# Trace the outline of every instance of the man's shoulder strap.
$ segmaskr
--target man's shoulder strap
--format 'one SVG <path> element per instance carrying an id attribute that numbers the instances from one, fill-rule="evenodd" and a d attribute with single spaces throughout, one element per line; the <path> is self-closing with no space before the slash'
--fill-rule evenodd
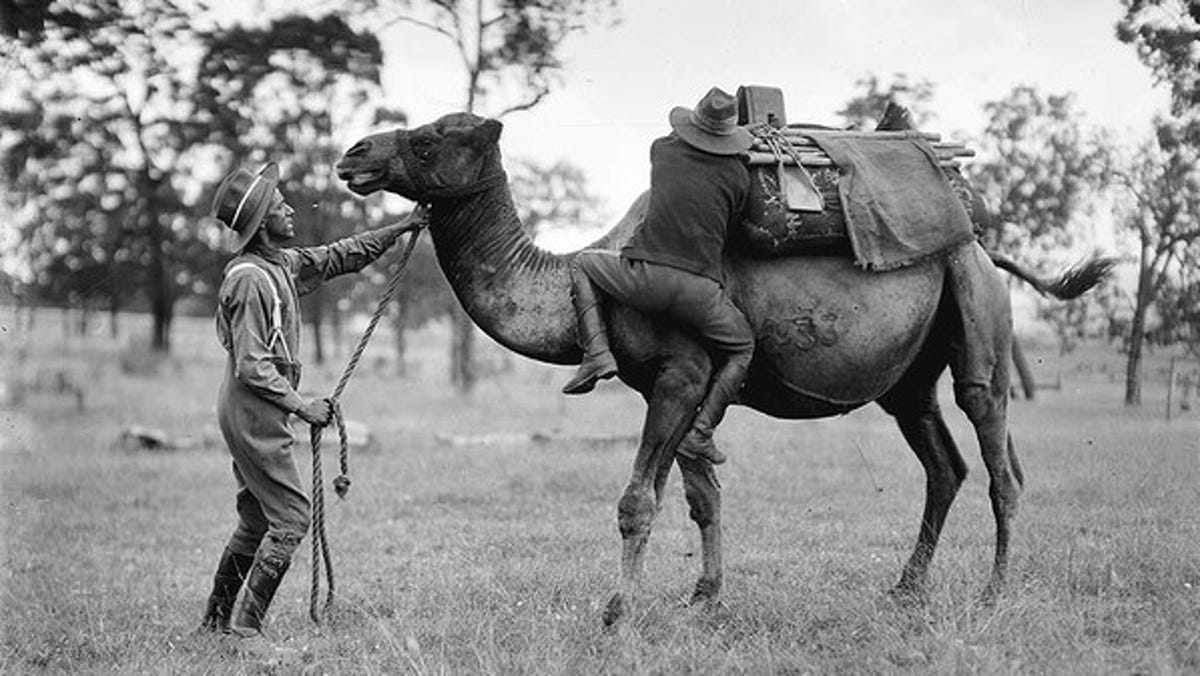
<path id="1" fill-rule="evenodd" d="M 282 309 L 282 301 L 275 280 L 261 265 L 248 261 L 243 261 L 230 266 L 225 272 L 225 279 L 230 278 L 234 273 L 247 269 L 253 269 L 266 278 L 272 298 L 271 324 L 270 328 L 271 336 L 268 342 L 268 347 L 272 347 L 277 339 L 283 345 L 284 351 L 289 351 L 283 336 Z"/>

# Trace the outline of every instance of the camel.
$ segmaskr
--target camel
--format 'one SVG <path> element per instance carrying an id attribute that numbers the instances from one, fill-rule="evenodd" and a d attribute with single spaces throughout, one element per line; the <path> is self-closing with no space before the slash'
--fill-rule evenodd
<path id="1" fill-rule="evenodd" d="M 966 465 L 941 415 L 935 385 L 948 366 L 953 376 L 955 401 L 973 425 L 990 481 L 989 493 L 996 527 L 994 561 L 981 598 L 992 601 L 1002 590 L 1007 572 L 1011 532 L 1024 479 L 1007 425 L 1011 315 L 1008 289 L 988 253 L 975 242 L 887 273 L 865 271 L 843 256 L 754 257 L 732 253 L 726 257 L 729 291 L 756 331 L 757 345 L 751 372 L 737 403 L 779 419 L 812 419 L 843 414 L 874 401 L 892 416 L 926 472 L 926 492 L 917 541 L 891 593 L 900 599 L 926 599 L 928 571 L 946 516 L 966 475 Z M 352 146 L 337 164 L 338 177 L 359 197 L 384 189 L 426 206 L 437 259 L 461 305 L 476 324 L 500 345 L 534 360 L 563 365 L 580 363 L 568 268 L 572 253 L 556 254 L 537 247 L 521 227 L 504 171 L 499 146 L 502 123 L 465 113 L 452 113 L 424 126 L 369 135 Z M 692 337 L 662 319 L 609 303 L 604 310 L 621 381 L 641 394 L 648 406 L 631 476 L 617 505 L 622 554 L 618 584 L 602 615 L 607 626 L 627 615 L 641 584 L 645 549 L 673 462 L 680 468 L 691 519 L 700 530 L 703 563 L 690 601 L 711 604 L 719 599 L 722 583 L 721 491 L 713 466 L 704 460 L 676 456 L 675 449 L 704 395 L 713 367 L 709 354 Z M 1096 259 L 1051 281 L 1036 278 L 1008 259 L 996 258 L 1006 270 L 1061 298 L 1080 294 L 1108 274 L 1106 264 Z M 640 196 L 622 219 L 591 247 L 619 248 L 644 216 L 648 195 Z M 743 449 L 745 462 L 753 462 L 752 449 Z"/>

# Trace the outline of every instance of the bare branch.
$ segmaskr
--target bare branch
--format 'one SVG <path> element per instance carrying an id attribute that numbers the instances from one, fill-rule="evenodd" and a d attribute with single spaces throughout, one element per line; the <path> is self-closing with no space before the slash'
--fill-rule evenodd
<path id="1" fill-rule="evenodd" d="M 532 97 L 520 103 L 515 104 L 504 109 L 495 117 L 499 118 L 511 113 L 528 110 L 539 104 L 548 94 L 548 90 L 542 89 Z"/>
<path id="2" fill-rule="evenodd" d="M 452 40 L 458 42 L 458 38 L 455 34 L 441 26 L 434 23 L 406 16 L 400 16 L 383 23 L 385 27 L 400 23 L 404 23 L 413 25 L 433 31 L 447 37 Z"/>

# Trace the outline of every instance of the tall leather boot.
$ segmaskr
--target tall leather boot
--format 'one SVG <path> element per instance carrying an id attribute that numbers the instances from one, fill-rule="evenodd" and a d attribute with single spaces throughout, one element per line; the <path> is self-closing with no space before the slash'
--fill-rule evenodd
<path id="1" fill-rule="evenodd" d="M 255 560 L 246 583 L 246 588 L 231 624 L 230 633 L 237 638 L 236 651 L 243 656 L 273 662 L 287 660 L 295 656 L 297 652 L 277 646 L 263 637 L 262 624 L 279 585 L 290 566 L 290 561 L 269 567 L 264 565 L 261 558 Z"/>
<path id="2" fill-rule="evenodd" d="M 206 611 L 200 627 L 201 631 L 229 633 L 232 611 L 239 592 L 250 570 L 254 560 L 253 555 L 237 554 L 226 547 L 221 556 L 213 581 L 213 587 L 207 602 Z"/>
<path id="3" fill-rule="evenodd" d="M 583 394 L 591 391 L 597 382 L 615 376 L 617 372 L 617 364 L 610 351 L 604 323 L 601 315 L 597 289 L 585 273 L 573 264 L 571 268 L 572 290 L 572 297 L 577 317 L 579 344 L 583 352 L 583 359 L 575 375 L 561 390 L 566 394 Z"/>
<path id="4" fill-rule="evenodd" d="M 691 428 L 681 441 L 676 452 L 687 457 L 706 459 L 713 464 L 721 464 L 727 461 L 726 456 L 717 449 L 712 438 L 714 430 L 721 421 L 728 406 L 733 402 L 745 381 L 751 359 L 751 353 L 732 355 L 720 368 L 714 376 L 704 400 L 701 404 Z"/>

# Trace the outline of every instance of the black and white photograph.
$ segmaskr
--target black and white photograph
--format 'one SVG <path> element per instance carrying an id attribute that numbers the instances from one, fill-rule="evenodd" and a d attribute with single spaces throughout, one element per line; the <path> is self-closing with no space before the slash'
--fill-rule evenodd
<path id="1" fill-rule="evenodd" d="M 0 0 L 0 674 L 401 675 L 1200 674 L 1200 0 Z"/>

